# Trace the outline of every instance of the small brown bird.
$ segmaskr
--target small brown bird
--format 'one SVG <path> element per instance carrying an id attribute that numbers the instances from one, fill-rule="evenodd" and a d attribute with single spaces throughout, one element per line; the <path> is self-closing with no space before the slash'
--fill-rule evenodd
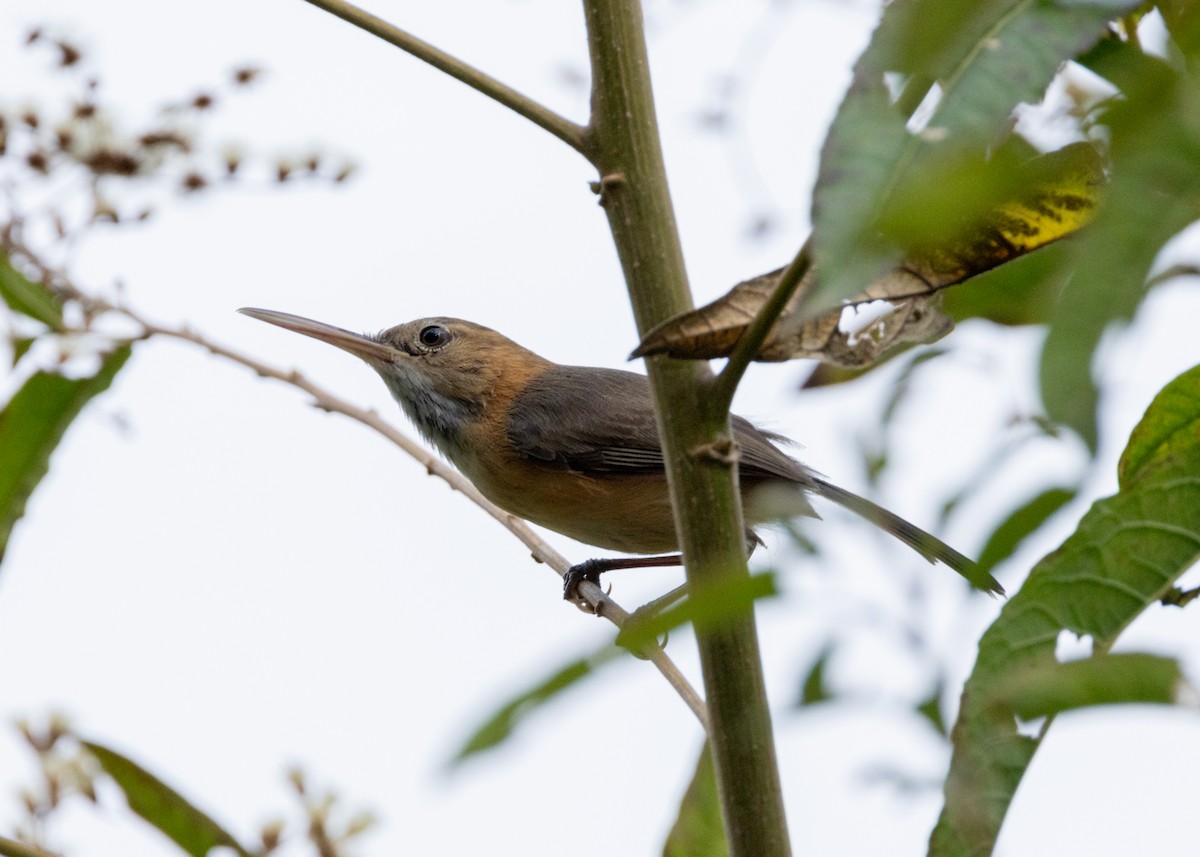
<path id="1" fill-rule="evenodd" d="M 408 322 L 374 335 L 362 335 L 290 314 L 243 307 L 241 313 L 336 346 L 360 358 L 376 370 L 420 433 L 456 466 L 486 497 L 506 511 L 587 544 L 638 555 L 679 549 L 649 383 L 644 375 L 611 369 L 557 365 L 486 327 L 454 318 L 434 317 Z M 985 592 L 1004 593 L 998 582 L 953 548 L 882 507 L 826 481 L 774 445 L 775 438 L 735 415 L 731 421 L 739 452 L 739 482 L 747 527 L 794 516 L 817 516 L 806 495 L 814 494 L 840 504 L 904 542 L 932 563 L 942 561 Z M 680 563 L 677 556 L 590 560 L 572 568 L 565 581 L 565 596 L 574 599 L 579 582 L 616 568 Z M 749 545 L 759 542 L 752 529 L 746 530 Z"/>

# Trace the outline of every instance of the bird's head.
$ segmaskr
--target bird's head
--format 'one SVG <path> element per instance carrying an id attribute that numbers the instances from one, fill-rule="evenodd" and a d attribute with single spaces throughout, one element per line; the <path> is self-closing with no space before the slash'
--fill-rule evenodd
<path id="1" fill-rule="evenodd" d="M 376 334 L 360 334 L 292 314 L 245 307 L 240 313 L 328 343 L 361 358 L 380 374 L 392 394 L 425 437 L 452 457 L 466 424 L 482 418 L 496 390 L 540 372 L 549 362 L 491 329 L 468 321 L 445 317 L 428 317 L 400 324 Z"/>

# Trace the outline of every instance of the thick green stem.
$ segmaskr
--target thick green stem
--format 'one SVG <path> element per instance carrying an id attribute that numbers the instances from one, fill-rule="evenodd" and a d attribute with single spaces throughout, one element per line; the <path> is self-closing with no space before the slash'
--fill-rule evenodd
<path id="1" fill-rule="evenodd" d="M 662 320 L 693 308 L 666 179 L 651 90 L 641 6 L 638 0 L 584 0 L 593 73 L 592 115 L 583 150 L 601 172 L 600 199 L 606 209 L 641 334 Z M 710 716 L 712 750 L 732 857 L 785 857 L 790 851 L 753 611 L 746 609 L 696 628 Z M 689 585 L 697 596 L 716 582 L 747 576 L 744 531 L 733 474 L 728 411 L 715 412 L 707 405 L 715 381 L 703 362 L 652 358 L 648 362 Z"/>

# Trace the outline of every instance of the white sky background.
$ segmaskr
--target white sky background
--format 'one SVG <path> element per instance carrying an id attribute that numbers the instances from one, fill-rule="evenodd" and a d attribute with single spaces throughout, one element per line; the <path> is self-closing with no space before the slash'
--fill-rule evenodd
<path id="1" fill-rule="evenodd" d="M 174 342 L 144 344 L 112 389 L 70 432 L 14 537 L 0 575 L 0 718 L 66 711 L 82 733 L 132 754 L 248 841 L 263 822 L 292 807 L 282 774 L 292 762 L 382 819 L 358 850 L 365 853 L 658 854 L 701 740 L 690 714 L 649 666 L 628 660 L 556 703 L 505 747 L 446 778 L 440 768 L 472 727 L 516 690 L 611 636 L 611 629 L 558 601 L 558 581 L 510 536 L 381 439 L 349 421 L 313 411 L 299 393 Z M 27 26 L 44 23 L 82 42 L 105 90 L 135 120 L 250 61 L 267 68 L 263 83 L 222 108 L 208 139 L 245 141 L 254 152 L 303 154 L 316 145 L 363 165 L 349 187 L 237 188 L 171 204 L 148 226 L 89 243 L 78 258 L 79 280 L 103 285 L 120 277 L 133 304 L 161 322 L 187 321 L 217 339 L 289 368 L 403 422 L 375 375 L 348 354 L 233 314 L 243 304 L 291 311 L 353 329 L 377 329 L 427 314 L 459 315 L 489 325 L 559 362 L 619 366 L 637 338 L 604 217 L 587 187 L 593 171 L 567 147 L 461 85 L 301 1 L 178 3 L 9 2 L 0 14 L 0 103 L 11 109 L 43 86 L 46 56 L 15 49 Z M 674 198 L 698 302 L 789 259 L 804 236 L 818 146 L 876 16 L 873 4 L 653 3 L 650 47 Z M 929 677 L 899 656 L 896 634 L 847 626 L 830 679 L 862 702 L 798 714 L 789 707 L 820 644 L 868 599 L 892 613 L 914 579 L 920 581 L 925 633 L 965 677 L 977 637 L 1000 605 L 964 595 L 954 576 L 862 534 L 863 525 L 830 510 L 825 524 L 843 535 L 821 561 L 797 560 L 778 536 L 758 560 L 784 565 L 790 597 L 759 610 L 796 853 L 922 855 L 941 793 L 864 784 L 864 771 L 882 765 L 936 780 L 948 759 L 937 739 L 896 704 L 924 692 Z M 1194 797 L 1200 790 L 1200 721 L 1194 712 L 1125 708 L 1061 717 L 1021 786 L 997 853 L 1106 855 L 1195 853 Z M 929 523 L 1011 414 L 1038 410 L 1030 393 L 1037 334 L 966 325 L 948 340 L 962 355 L 928 370 L 903 414 L 884 501 L 916 522 Z M 378 2 L 370 9 L 577 119 L 584 119 L 585 91 L 563 83 L 561 68 L 584 69 L 586 52 L 578 3 Z M 1131 331 L 1109 341 L 1103 475 L 1000 575 L 1012 590 L 1033 561 L 1069 533 L 1090 500 L 1115 490 L 1115 455 L 1156 390 L 1197 359 L 1194 289 L 1161 288 Z M 738 399 L 738 410 L 804 442 L 804 460 L 849 488 L 863 488 L 853 442 L 894 375 L 798 400 L 799 366 L 755 367 Z M 716 78 L 749 49 L 766 51 L 740 113 L 780 224 L 767 240 L 747 241 L 747 187 L 722 138 L 696 130 Z M 944 535 L 964 552 L 976 553 L 1005 505 L 1073 475 L 1081 457 L 1036 443 Z M 176 853 L 129 816 L 118 824 L 70 811 L 51 843 L 74 855 Z M 1192 611 L 1153 609 L 1126 634 L 1125 648 L 1182 653 L 1191 676 L 1200 674 L 1200 641 Z M 15 788 L 32 780 L 32 761 L 12 730 L 0 729 L 0 830 L 16 815 Z M 630 608 L 676 581 L 678 571 L 614 575 L 614 598 Z M 678 634 L 668 651 L 699 680 L 688 635 Z M 595 551 L 552 535 L 566 555 L 582 560 Z"/>

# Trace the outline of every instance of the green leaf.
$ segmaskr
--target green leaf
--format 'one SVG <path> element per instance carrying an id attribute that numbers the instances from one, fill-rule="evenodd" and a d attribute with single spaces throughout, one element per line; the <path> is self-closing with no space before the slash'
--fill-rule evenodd
<path id="1" fill-rule="evenodd" d="M 1008 558 L 1027 537 L 1034 532 L 1051 516 L 1076 496 L 1075 488 L 1053 488 L 1043 492 L 1012 512 L 993 532 L 980 554 L 977 564 L 981 570 L 990 571 L 1001 562 Z"/>
<path id="2" fill-rule="evenodd" d="M 1055 299 L 1069 275 L 1072 250 L 1069 242 L 1060 241 L 1046 246 L 970 278 L 943 292 L 943 311 L 957 322 L 972 318 L 985 319 L 1001 325 L 1013 326 L 1045 323 L 1048 319 Z"/>
<path id="3" fill-rule="evenodd" d="M 949 729 L 942 712 L 942 698 L 945 688 L 944 680 L 939 677 L 929 695 L 918 703 L 915 709 L 916 713 L 925 719 L 942 737 L 948 737 Z"/>
<path id="4" fill-rule="evenodd" d="M 802 683 L 800 698 L 797 703 L 798 707 L 807 706 L 830 700 L 833 696 L 828 687 L 825 677 L 825 671 L 833 649 L 832 645 L 826 645 L 811 666 Z"/>
<path id="5" fill-rule="evenodd" d="M 680 804 L 680 808 L 663 850 L 663 857 L 728 857 L 728 849 L 717 789 L 714 767 L 708 743 L 702 746 L 693 777 Z"/>
<path id="6" fill-rule="evenodd" d="M 909 208 L 907 196 L 939 184 L 928 179 L 930 173 L 963 158 L 981 158 L 1007 131 L 1012 110 L 1022 101 L 1038 101 L 1062 63 L 1088 49 L 1104 35 L 1107 22 L 1138 4 L 1132 0 L 958 0 L 897 0 L 887 6 L 880 25 L 855 68 L 853 81 L 827 136 L 813 202 L 814 256 L 821 280 L 810 311 L 815 312 L 853 294 L 901 260 L 905 249 L 880 236 L 881 217 Z M 942 96 L 923 131 L 910 131 L 905 127 L 912 109 L 935 81 Z M 939 207 L 954 214 L 975 204 L 970 181 L 955 198 L 943 201 Z M 884 76 L 897 74 L 909 81 L 901 106 L 890 101 Z M 925 232 L 940 233 L 955 225 L 926 224 Z"/>
<path id="7" fill-rule="evenodd" d="M 1076 267 L 1051 315 L 1050 328 L 1043 350 L 1040 371 L 1041 394 L 1050 418 L 1075 430 L 1092 450 L 1096 449 L 1096 411 L 1098 395 L 1091 371 L 1094 353 L 1107 326 L 1130 319 L 1144 297 L 1147 276 L 1163 245 L 1200 216 L 1200 175 L 1195 156 L 1200 147 L 1200 85 L 1189 76 L 1176 73 L 1169 65 L 1110 39 L 1089 55 L 1088 66 L 1120 87 L 1124 96 L 1109 109 L 1104 120 L 1111 130 L 1112 177 L 1107 194 L 1092 224 L 1071 243 Z"/>
<path id="8" fill-rule="evenodd" d="M 18 337 L 13 339 L 12 344 L 13 349 L 12 366 L 15 367 L 21 359 L 32 347 L 36 341 L 36 338 L 26 337 Z"/>
<path id="9" fill-rule="evenodd" d="M 1200 437 L 1200 414 L 1195 405 L 1200 399 L 1200 365 L 1181 375 L 1159 393 L 1148 408 L 1147 415 L 1135 428 L 1118 464 L 1118 477 L 1122 488 L 1128 482 L 1136 479 L 1144 468 L 1171 455 L 1175 449 L 1196 445 Z"/>
<path id="10" fill-rule="evenodd" d="M 0 560 L 2 560 L 14 525 L 23 515 L 28 498 L 48 471 L 50 456 L 73 420 L 92 398 L 106 390 L 132 352 L 128 345 L 117 348 L 104 358 L 98 373 L 92 377 L 75 380 L 41 371 L 29 378 L 0 412 Z"/>
<path id="11" fill-rule="evenodd" d="M 42 322 L 55 329 L 61 329 L 64 325 L 61 307 L 56 297 L 42 284 L 31 281 L 13 267 L 7 255 L 0 251 L 0 298 L 13 310 Z"/>
<path id="12" fill-rule="evenodd" d="M 889 246 L 878 236 L 874 221 L 903 172 L 915 144 L 905 128 L 905 118 L 890 103 L 881 70 L 872 67 L 870 47 L 856 66 L 853 81 L 823 145 L 812 207 L 815 286 L 807 297 L 807 313 L 814 315 L 858 293 L 902 260 L 902 249 Z"/>
<path id="13" fill-rule="evenodd" d="M 58 857 L 58 855 L 24 843 L 0 837 L 0 857 Z"/>
<path id="14" fill-rule="evenodd" d="M 1024 719 L 1052 716 L 1064 711 L 1097 705 L 1139 703 L 1172 704 L 1176 702 L 1184 678 L 1176 659 L 1146 654 L 1123 653 L 1102 655 L 1066 663 L 1049 663 L 1015 673 L 997 686 L 989 703 Z"/>
<path id="15" fill-rule="evenodd" d="M 1028 738 L 1017 733 L 1013 710 L 997 704 L 1005 689 L 1056 665 L 1055 644 L 1062 630 L 1092 638 L 1094 652 L 1106 654 L 1121 631 L 1151 604 L 1170 592 L 1177 578 L 1200 558 L 1200 437 L 1176 435 L 1178 442 L 1156 446 L 1136 468 L 1128 468 L 1119 494 L 1096 502 L 1064 544 L 1039 562 L 1020 591 L 1010 599 L 980 642 L 978 660 L 963 692 L 959 716 L 953 731 L 953 754 L 945 788 L 946 804 L 931 841 L 930 857 L 990 854 L 1011 799 L 1042 738 Z M 1177 407 L 1196 386 L 1194 368 L 1170 383 L 1148 409 L 1141 425 L 1152 426 L 1181 420 Z M 1200 397 L 1192 396 L 1185 419 L 1200 419 Z M 1094 690 L 1097 700 L 1115 695 L 1111 686 L 1104 693 Z M 1135 437 L 1156 434 L 1140 427 Z M 1145 688 L 1132 687 L 1128 694 L 1145 693 Z"/>
<path id="16" fill-rule="evenodd" d="M 122 790 L 131 809 L 169 838 L 185 852 L 193 857 L 206 857 L 209 851 L 219 846 L 228 847 L 244 857 L 249 857 L 249 853 L 234 838 L 212 819 L 156 777 L 126 757 L 102 745 L 83 740 L 82 744 L 97 760 L 103 769 Z"/>
<path id="17" fill-rule="evenodd" d="M 636 613 L 623 626 L 617 637 L 617 645 L 635 653 L 645 646 L 656 644 L 657 640 L 674 629 L 688 623 L 702 625 L 717 626 L 751 609 L 757 600 L 778 596 L 774 572 L 763 572 L 747 576 L 710 582 L 702 589 L 690 583 L 688 596 L 682 603 L 648 616 Z"/>
<path id="18" fill-rule="evenodd" d="M 1188 59 L 1200 56 L 1200 7 L 1192 0 L 1160 0 L 1157 5 L 1173 40 Z"/>
<path id="19" fill-rule="evenodd" d="M 933 52 L 934 64 L 918 59 L 918 64 L 943 82 L 944 96 L 929 127 L 945 128 L 952 134 L 963 130 L 983 142 L 991 142 L 1007 124 L 1009 113 L 1018 102 L 1038 102 L 1063 62 L 1086 51 L 1106 34 L 1108 22 L 1139 6 L 1140 0 L 984 0 L 961 0 L 957 5 L 963 17 L 946 49 Z M 942 0 L 924 0 L 928 15 L 952 5 Z M 923 16 L 913 23 L 918 27 L 926 25 L 928 18 Z"/>
<path id="20" fill-rule="evenodd" d="M 744 578 L 712 584 L 698 597 L 694 588 L 684 603 L 644 617 L 636 612 L 622 627 L 615 644 L 607 644 L 590 655 L 572 661 L 532 687 L 517 694 L 477 728 L 450 762 L 452 768 L 468 758 L 506 741 L 522 722 L 546 703 L 625 651 L 636 653 L 646 646 L 656 645 L 661 636 L 686 623 L 719 623 L 737 613 L 751 608 L 756 600 L 777 594 L 773 573 L 763 573 Z"/>
<path id="21" fill-rule="evenodd" d="M 497 746 L 507 740 L 522 722 L 548 702 L 604 665 L 612 661 L 625 652 L 621 647 L 611 644 L 607 644 L 592 654 L 572 661 L 532 687 L 520 693 L 502 706 L 473 733 L 450 762 L 450 767 L 455 767 L 470 757 Z"/>

